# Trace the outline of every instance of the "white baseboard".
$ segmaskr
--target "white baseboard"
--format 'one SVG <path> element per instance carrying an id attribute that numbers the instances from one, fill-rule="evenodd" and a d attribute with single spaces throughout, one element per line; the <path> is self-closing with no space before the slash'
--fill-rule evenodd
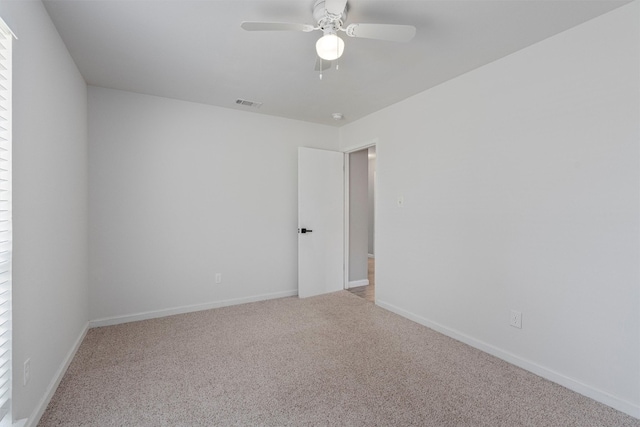
<path id="1" fill-rule="evenodd" d="M 356 287 L 366 286 L 369 285 L 369 280 L 367 279 L 362 280 L 352 281 L 348 282 L 348 288 L 350 289 Z"/>
<path id="2" fill-rule="evenodd" d="M 55 374 L 44 395 L 34 410 L 30 417 L 26 420 L 21 420 L 18 422 L 23 422 L 24 427 L 35 427 L 39 422 L 61 381 L 76 353 L 86 335 L 90 325 L 87 323 L 74 343 L 74 344 L 66 356 L 61 365 Z"/>
<path id="3" fill-rule="evenodd" d="M 134 314 L 110 317 L 92 320 L 88 323 L 90 328 L 115 325 L 119 324 L 168 316 L 211 309 L 247 303 L 293 296 L 297 295 L 297 290 L 287 291 L 253 296 L 226 300 L 217 301 L 206 303 L 172 308 L 138 313 Z"/>
<path id="4" fill-rule="evenodd" d="M 640 406 L 617 397 L 562 374 L 547 368 L 536 363 L 471 337 L 453 329 L 444 326 L 385 302 L 377 299 L 375 303 L 379 306 L 434 330 L 508 362 L 567 388 L 627 414 L 636 418 L 640 418 Z"/>

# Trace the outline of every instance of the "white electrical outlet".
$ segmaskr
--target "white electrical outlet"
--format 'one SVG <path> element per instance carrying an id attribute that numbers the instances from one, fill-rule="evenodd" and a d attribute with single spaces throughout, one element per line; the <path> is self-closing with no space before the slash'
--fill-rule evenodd
<path id="1" fill-rule="evenodd" d="M 31 371 L 30 364 L 30 358 L 28 358 L 24 361 L 23 370 L 23 385 L 25 386 L 29 383 L 30 379 L 30 369 Z"/>
<path id="2" fill-rule="evenodd" d="M 512 309 L 510 313 L 510 326 L 521 329 L 522 327 L 522 314 L 520 311 L 514 310 Z"/>
<path id="3" fill-rule="evenodd" d="M 221 273 L 216 273 L 215 278 L 215 283 L 218 284 L 222 283 L 222 277 Z"/>

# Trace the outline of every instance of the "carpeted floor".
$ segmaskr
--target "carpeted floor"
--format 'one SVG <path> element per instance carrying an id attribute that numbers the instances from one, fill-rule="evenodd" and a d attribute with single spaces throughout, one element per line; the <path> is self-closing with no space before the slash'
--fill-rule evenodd
<path id="1" fill-rule="evenodd" d="M 294 297 L 248 304 L 90 330 L 40 422 L 40 426 L 437 426 L 640 426 L 640 421 L 378 307 L 345 291 L 302 300 Z"/>

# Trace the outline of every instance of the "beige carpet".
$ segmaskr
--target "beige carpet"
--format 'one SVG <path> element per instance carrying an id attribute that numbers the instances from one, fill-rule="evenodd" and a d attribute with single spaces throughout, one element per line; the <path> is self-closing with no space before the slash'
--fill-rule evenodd
<path id="1" fill-rule="evenodd" d="M 389 312 L 345 291 L 302 300 L 293 297 L 193 313 L 90 330 L 40 422 L 40 426 L 441 426 L 640 426 L 640 421 Z"/>

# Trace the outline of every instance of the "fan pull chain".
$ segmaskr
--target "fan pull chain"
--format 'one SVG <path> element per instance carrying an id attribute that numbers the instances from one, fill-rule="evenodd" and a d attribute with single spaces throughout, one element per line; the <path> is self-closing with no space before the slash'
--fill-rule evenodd
<path id="1" fill-rule="evenodd" d="M 319 56 L 320 62 L 319 79 L 322 80 L 323 76 L 322 72 L 323 70 L 323 63 L 321 62 L 324 60 L 320 57 Z"/>
<path id="2" fill-rule="evenodd" d="M 336 52 L 340 53 L 339 52 L 339 40 L 340 40 L 337 36 L 336 39 Z M 336 58 L 336 71 L 340 70 L 339 69 L 339 58 L 340 57 Z"/>

